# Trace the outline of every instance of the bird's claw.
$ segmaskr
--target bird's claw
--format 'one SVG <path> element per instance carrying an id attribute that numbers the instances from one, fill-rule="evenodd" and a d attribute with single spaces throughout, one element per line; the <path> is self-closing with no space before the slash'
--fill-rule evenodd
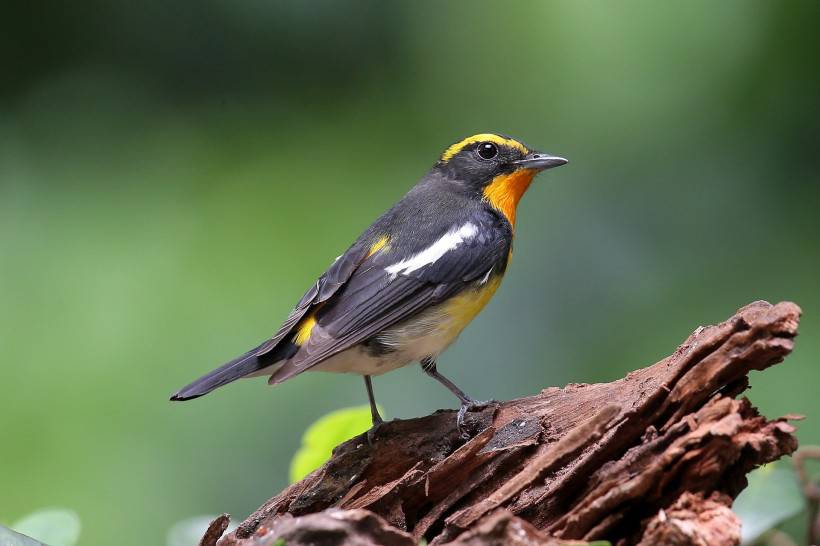
<path id="1" fill-rule="evenodd" d="M 467 412 L 479 411 L 491 406 L 498 406 L 499 402 L 492 399 L 491 400 L 483 401 L 471 400 L 461 404 L 457 414 L 457 427 L 464 439 L 468 439 L 471 437 L 470 432 L 465 419 Z"/>
<path id="2" fill-rule="evenodd" d="M 373 418 L 373 423 L 371 428 L 367 430 L 365 434 L 369 447 L 373 447 L 375 442 L 378 431 L 385 422 L 379 417 L 378 419 Z"/>

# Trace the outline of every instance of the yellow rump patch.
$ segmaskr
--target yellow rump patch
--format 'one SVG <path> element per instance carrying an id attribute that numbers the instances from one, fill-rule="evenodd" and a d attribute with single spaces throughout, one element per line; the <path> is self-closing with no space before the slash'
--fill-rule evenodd
<path id="1" fill-rule="evenodd" d="M 302 319 L 296 328 L 296 334 L 294 338 L 293 343 L 298 346 L 302 346 L 310 337 L 312 330 L 316 325 L 317 321 L 315 317 L 318 308 L 312 311 Z"/>
<path id="2" fill-rule="evenodd" d="M 536 173 L 534 169 L 520 169 L 510 173 L 497 176 L 485 187 L 483 191 L 484 197 L 493 207 L 502 212 L 514 228 L 515 225 L 517 204 L 530 185 Z"/>
<path id="3" fill-rule="evenodd" d="M 386 234 L 377 241 L 371 246 L 366 257 L 368 258 L 370 257 L 383 248 L 389 243 L 389 238 Z"/>
<path id="4" fill-rule="evenodd" d="M 316 325 L 317 321 L 315 316 L 317 311 L 321 308 L 321 303 L 302 319 L 295 328 L 296 333 L 293 339 L 293 343 L 298 346 L 304 345 L 309 339 L 313 329 Z M 384 235 L 374 243 L 371 246 L 366 256 L 368 258 L 388 245 L 390 236 Z"/>
<path id="5" fill-rule="evenodd" d="M 501 146 L 505 146 L 515 148 L 526 154 L 530 151 L 522 144 L 514 139 L 502 137 L 498 135 L 487 133 L 470 136 L 460 141 L 447 148 L 441 157 L 441 161 L 446 162 L 461 151 L 467 146 L 480 142 L 491 142 Z"/>

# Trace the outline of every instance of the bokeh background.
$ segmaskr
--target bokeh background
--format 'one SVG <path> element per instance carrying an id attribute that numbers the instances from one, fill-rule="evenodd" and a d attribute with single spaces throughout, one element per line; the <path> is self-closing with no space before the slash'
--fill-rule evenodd
<path id="1" fill-rule="evenodd" d="M 309 423 L 331 410 L 366 402 L 362 381 L 356 376 L 309 374 L 270 390 L 262 380 L 243 381 L 186 405 L 166 402 L 171 391 L 269 336 L 310 283 L 366 226 L 422 176 L 445 146 L 469 134 L 496 130 L 570 159 L 572 164 L 541 176 L 521 204 L 514 262 L 496 298 L 441 361 L 440 368 L 475 397 L 503 399 L 535 393 L 543 386 L 612 380 L 666 355 L 699 324 L 715 323 L 752 300 L 796 300 L 805 312 L 795 353 L 785 364 L 753 377 L 750 398 L 768 415 L 806 413 L 798 434 L 803 443 L 820 443 L 820 216 L 820 69 L 820 9 L 816 1 L 696 1 L 659 5 L 649 0 L 621 2 L 268 2 L 91 0 L 80 3 L 15 3 L 5 7 L 0 32 L 0 521 L 8 522 L 42 506 L 68 506 L 83 518 L 83 544 L 163 544 L 170 525 L 189 516 L 227 511 L 240 519 L 287 483 L 287 465 Z M 455 403 L 450 394 L 412 367 L 375 379 L 376 395 L 390 417 L 418 416 Z"/>

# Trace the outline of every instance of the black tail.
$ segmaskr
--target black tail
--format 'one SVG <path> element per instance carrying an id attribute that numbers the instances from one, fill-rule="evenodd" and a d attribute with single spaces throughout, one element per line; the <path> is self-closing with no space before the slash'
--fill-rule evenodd
<path id="1" fill-rule="evenodd" d="M 204 395 L 215 389 L 269 366 L 271 362 L 269 358 L 262 358 L 255 356 L 257 347 L 203 376 L 184 387 L 170 397 L 171 401 L 183 401 L 193 399 Z"/>

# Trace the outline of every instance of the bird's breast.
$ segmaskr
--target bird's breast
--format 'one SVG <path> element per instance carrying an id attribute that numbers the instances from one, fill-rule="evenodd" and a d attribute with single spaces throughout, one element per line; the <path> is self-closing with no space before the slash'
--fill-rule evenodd
<path id="1" fill-rule="evenodd" d="M 442 304 L 442 312 L 447 317 L 442 326 L 456 337 L 477 315 L 486 305 L 494 294 L 501 282 L 501 275 L 496 275 L 473 287 L 468 288 Z"/>
<path id="2" fill-rule="evenodd" d="M 389 349 L 389 353 L 385 355 L 386 360 L 407 362 L 420 360 L 427 357 L 436 357 L 450 346 L 463 330 L 485 306 L 494 294 L 501 282 L 501 275 L 489 276 L 484 280 L 466 288 L 455 296 L 407 320 L 380 333 L 376 338 L 381 346 Z"/>
<path id="3" fill-rule="evenodd" d="M 366 342 L 336 355 L 314 367 L 316 371 L 349 372 L 371 375 L 379 375 L 427 357 L 436 357 L 450 346 L 462 331 L 486 305 L 500 285 L 502 275 L 488 276 L 487 279 L 469 286 L 455 296 L 408 319 L 384 330 Z"/>

